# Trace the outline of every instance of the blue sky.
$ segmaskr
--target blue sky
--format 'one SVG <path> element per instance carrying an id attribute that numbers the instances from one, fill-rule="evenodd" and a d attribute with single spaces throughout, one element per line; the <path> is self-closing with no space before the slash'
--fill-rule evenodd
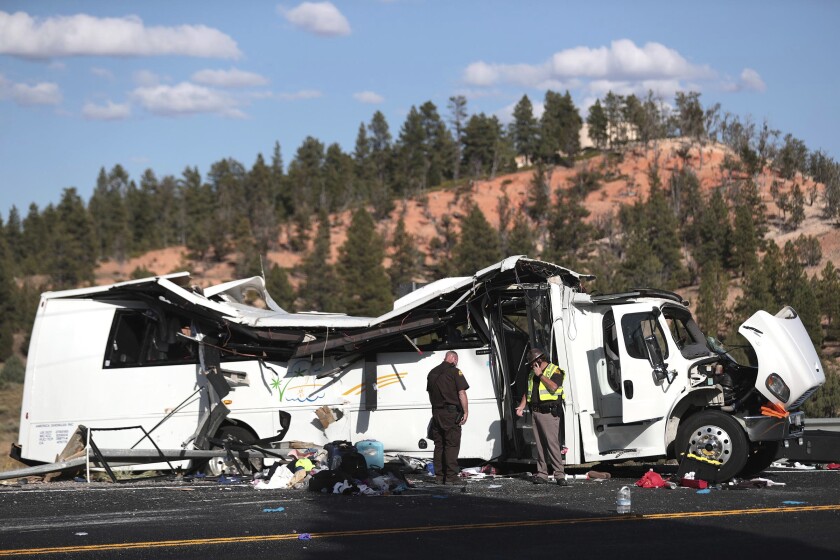
<path id="1" fill-rule="evenodd" d="M 259 152 L 268 158 L 278 140 L 286 165 L 307 135 L 352 151 L 359 124 L 382 110 L 395 138 L 410 107 L 431 100 L 445 118 L 449 96 L 466 95 L 469 113 L 497 114 L 506 123 L 513 105 L 526 93 L 538 107 L 547 89 L 570 91 L 581 112 L 609 90 L 643 95 L 649 88 L 671 102 L 675 90 L 699 91 L 704 105 L 720 102 L 724 111 L 769 124 L 840 160 L 840 76 L 835 58 L 840 50 L 840 3 L 828 0 L 708 2 L 639 1 L 591 2 L 472 0 L 361 0 L 324 2 L 134 1 L 0 1 L 0 215 L 5 221 L 13 204 L 25 215 L 29 205 L 57 203 L 64 188 L 74 186 L 87 202 L 100 168 L 122 164 L 136 181 L 148 167 L 160 178 L 195 165 L 205 175 L 212 163 L 231 156 L 250 168 Z"/>

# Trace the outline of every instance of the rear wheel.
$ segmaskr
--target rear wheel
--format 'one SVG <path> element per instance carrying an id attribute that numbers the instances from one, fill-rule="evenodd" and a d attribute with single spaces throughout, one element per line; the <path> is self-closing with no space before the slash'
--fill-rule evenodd
<path id="1" fill-rule="evenodd" d="M 234 457 L 232 462 L 228 461 L 228 457 L 213 457 L 207 463 L 204 468 L 204 472 L 209 476 L 219 476 L 223 474 L 239 474 L 240 468 L 245 474 L 261 470 L 263 466 L 263 460 L 259 458 L 244 460 Z M 231 443 L 254 444 L 257 440 L 256 436 L 247 429 L 240 426 L 228 425 L 220 428 L 215 437 L 215 439 L 230 441 Z M 210 449 L 219 449 L 224 447 L 222 445 L 213 444 Z"/>
<path id="2" fill-rule="evenodd" d="M 741 473 L 747 462 L 749 445 L 746 435 L 738 422 L 727 414 L 717 411 L 703 411 L 688 418 L 680 428 L 677 438 L 677 456 L 681 453 L 690 453 L 702 458 L 721 462 L 718 475 L 720 481 L 726 481 Z"/>

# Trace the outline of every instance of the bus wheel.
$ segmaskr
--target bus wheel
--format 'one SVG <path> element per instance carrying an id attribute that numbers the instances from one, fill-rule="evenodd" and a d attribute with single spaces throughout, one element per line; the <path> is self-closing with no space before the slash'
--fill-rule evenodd
<path id="1" fill-rule="evenodd" d="M 680 428 L 677 438 L 677 457 L 682 453 L 690 453 L 702 458 L 721 462 L 718 475 L 719 481 L 727 481 L 741 473 L 746 464 L 749 447 L 746 435 L 741 427 L 735 419 L 725 413 L 717 411 L 703 411 L 688 418 Z"/>
<path id="2" fill-rule="evenodd" d="M 262 458 L 256 458 L 249 460 L 242 460 L 234 456 L 232 463 L 225 457 L 213 457 L 207 463 L 204 468 L 205 474 L 209 476 L 219 476 L 223 474 L 232 475 L 238 475 L 240 469 L 246 474 L 262 470 L 263 466 L 263 462 Z M 256 442 L 257 438 L 247 429 L 240 426 L 231 425 L 227 425 L 220 428 L 216 434 L 215 439 L 226 440 L 239 443 L 250 444 Z M 219 449 L 224 447 L 221 445 L 213 444 L 210 449 Z M 237 470 L 237 463 L 239 467 Z"/>

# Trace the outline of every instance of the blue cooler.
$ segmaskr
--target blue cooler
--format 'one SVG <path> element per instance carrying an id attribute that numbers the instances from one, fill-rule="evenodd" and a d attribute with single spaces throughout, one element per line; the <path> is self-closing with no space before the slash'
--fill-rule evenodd
<path id="1" fill-rule="evenodd" d="M 381 442 L 374 440 L 364 440 L 356 443 L 355 446 L 358 452 L 364 456 L 368 468 L 374 467 L 381 469 L 384 467 L 384 447 Z"/>

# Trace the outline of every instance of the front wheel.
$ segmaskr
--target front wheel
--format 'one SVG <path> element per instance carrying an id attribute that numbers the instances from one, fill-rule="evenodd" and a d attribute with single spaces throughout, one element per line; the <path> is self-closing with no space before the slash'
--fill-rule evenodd
<path id="1" fill-rule="evenodd" d="M 717 411 L 703 411 L 688 418 L 680 427 L 677 437 L 677 457 L 682 453 L 690 453 L 699 457 L 720 462 L 718 477 L 720 481 L 727 481 L 741 473 L 747 462 L 749 443 L 744 431 L 736 420 L 727 414 Z"/>

